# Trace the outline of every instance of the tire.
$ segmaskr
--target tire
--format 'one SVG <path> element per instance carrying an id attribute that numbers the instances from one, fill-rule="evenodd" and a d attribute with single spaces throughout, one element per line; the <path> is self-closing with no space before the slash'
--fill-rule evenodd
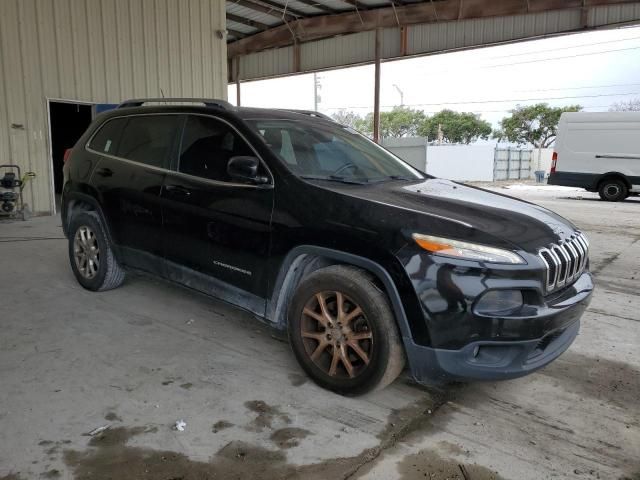
<path id="1" fill-rule="evenodd" d="M 386 296 L 373 282 L 371 276 L 362 270 L 348 266 L 334 265 L 314 272 L 301 282 L 292 299 L 288 314 L 288 330 L 290 342 L 294 353 L 303 370 L 320 386 L 344 395 L 358 395 L 387 386 L 401 373 L 405 364 L 404 351 L 393 314 Z M 338 315 L 338 306 L 342 304 L 342 315 Z"/>
<path id="2" fill-rule="evenodd" d="M 92 291 L 103 291 L 113 289 L 121 285 L 125 278 L 125 272 L 117 262 L 99 216 L 95 211 L 84 211 L 74 215 L 70 221 L 68 250 L 71 267 L 76 278 L 82 287 Z"/>
<path id="3" fill-rule="evenodd" d="M 628 189 L 626 184 L 622 180 L 618 179 L 604 179 L 599 185 L 599 195 L 602 200 L 608 201 L 615 202 L 623 200 L 628 197 Z"/>

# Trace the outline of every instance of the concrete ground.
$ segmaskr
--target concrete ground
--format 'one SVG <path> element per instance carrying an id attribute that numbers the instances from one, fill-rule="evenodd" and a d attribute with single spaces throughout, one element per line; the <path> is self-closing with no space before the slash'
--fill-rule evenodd
<path id="1" fill-rule="evenodd" d="M 120 289 L 96 294 L 81 289 L 72 276 L 58 217 L 35 218 L 25 222 L 0 223 L 0 243 L 2 307 L 0 319 L 0 479 L 246 479 L 302 478 L 307 479 L 514 479 L 640 479 L 640 199 L 614 204 L 597 201 L 592 194 L 570 190 L 496 187 L 500 191 L 538 202 L 569 218 L 588 234 L 591 244 L 591 264 L 598 286 L 576 342 L 559 360 L 535 374 L 515 381 L 461 385 L 440 392 L 415 386 L 404 376 L 386 390 L 358 398 L 344 398 L 318 388 L 306 379 L 285 342 L 242 311 L 171 284 L 141 276 L 131 276 Z M 185 420 L 184 432 L 173 428 L 177 420 Z M 91 436 L 92 430 L 106 426 L 110 428 Z"/>

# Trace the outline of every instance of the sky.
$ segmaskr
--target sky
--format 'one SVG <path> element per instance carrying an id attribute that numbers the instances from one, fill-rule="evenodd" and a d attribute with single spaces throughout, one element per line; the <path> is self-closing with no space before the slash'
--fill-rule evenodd
<path id="1" fill-rule="evenodd" d="M 604 30 L 463 51 L 384 62 L 381 67 L 381 109 L 388 110 L 402 102 L 398 89 L 403 92 L 404 105 L 431 113 L 447 108 L 458 111 L 474 112 L 497 127 L 500 120 L 515 106 L 545 102 L 555 106 L 579 104 L 587 111 L 607 111 L 613 103 L 640 97 L 640 26 L 612 30 Z M 353 111 L 363 116 L 373 110 L 374 65 L 368 65 L 321 72 L 317 74 L 321 85 L 319 111 L 328 115 L 341 110 Z M 241 83 L 242 106 L 314 109 L 313 73 L 287 77 Z M 236 103 L 236 84 L 229 84 L 229 102 Z"/>

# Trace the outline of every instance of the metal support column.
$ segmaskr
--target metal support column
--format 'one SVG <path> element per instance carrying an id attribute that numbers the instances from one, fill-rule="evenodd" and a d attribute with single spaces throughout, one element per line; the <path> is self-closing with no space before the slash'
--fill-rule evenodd
<path id="1" fill-rule="evenodd" d="M 380 35 L 381 33 L 380 28 L 377 28 L 375 34 L 375 62 L 374 99 L 373 122 L 373 136 L 375 142 L 380 143 L 380 52 Z"/>
<path id="2" fill-rule="evenodd" d="M 239 74 L 240 66 L 239 57 L 235 57 L 235 76 L 236 90 L 237 102 L 237 106 L 241 106 L 241 90 Z"/>

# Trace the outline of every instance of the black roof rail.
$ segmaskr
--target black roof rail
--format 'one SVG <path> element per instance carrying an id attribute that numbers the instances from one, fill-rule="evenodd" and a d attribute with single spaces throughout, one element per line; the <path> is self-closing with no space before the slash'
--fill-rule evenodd
<path id="1" fill-rule="evenodd" d="M 208 107 L 216 107 L 225 110 L 234 109 L 233 105 L 225 100 L 217 99 L 187 98 L 141 98 L 139 99 L 132 99 L 126 100 L 116 107 L 118 108 L 139 107 L 146 103 L 164 103 L 168 102 L 175 103 L 201 103 Z"/>
<path id="2" fill-rule="evenodd" d="M 329 116 L 325 114 L 312 110 L 290 109 L 281 109 L 281 110 L 300 114 L 319 118 L 330 121 L 335 123 L 335 120 Z"/>

